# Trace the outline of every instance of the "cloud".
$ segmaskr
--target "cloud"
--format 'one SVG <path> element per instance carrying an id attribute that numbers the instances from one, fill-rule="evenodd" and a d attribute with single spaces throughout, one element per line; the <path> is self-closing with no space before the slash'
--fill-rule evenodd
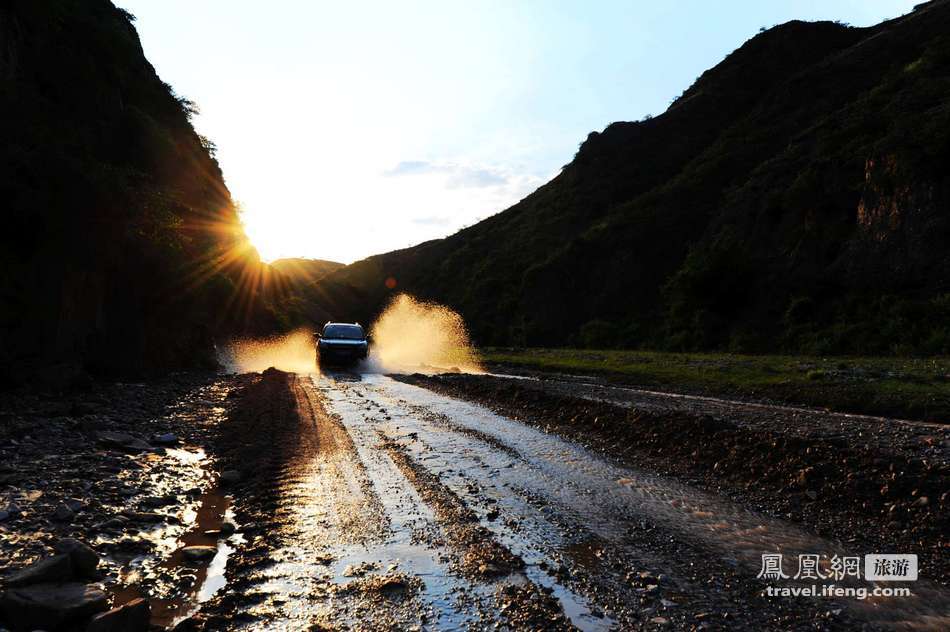
<path id="1" fill-rule="evenodd" d="M 448 188 L 480 188 L 500 186 L 507 184 L 508 178 L 495 171 L 487 169 L 476 169 L 464 168 L 455 171 L 446 184 Z"/>
<path id="2" fill-rule="evenodd" d="M 505 186 L 509 181 L 509 177 L 498 169 L 462 165 L 454 163 L 436 163 L 415 160 L 413 161 L 403 161 L 382 174 L 388 177 L 398 177 L 431 174 L 437 174 L 446 176 L 445 186 L 450 189 L 469 188 L 484 188 Z"/>

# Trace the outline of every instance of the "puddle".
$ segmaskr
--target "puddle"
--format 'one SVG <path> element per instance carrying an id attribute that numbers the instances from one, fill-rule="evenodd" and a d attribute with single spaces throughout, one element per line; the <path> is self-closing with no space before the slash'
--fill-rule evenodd
<path id="1" fill-rule="evenodd" d="M 128 565 L 121 579 L 123 586 L 113 592 L 113 608 L 137 597 L 149 598 L 152 610 L 152 625 L 172 627 L 195 611 L 200 603 L 206 601 L 226 585 L 225 570 L 228 557 L 245 540 L 238 531 L 226 537 L 215 534 L 206 534 L 207 531 L 219 531 L 226 521 L 233 522 L 233 513 L 229 510 L 230 500 L 215 488 L 201 495 L 195 507 L 183 510 L 183 521 L 188 529 L 177 536 L 163 535 L 159 550 L 171 551 L 160 563 L 150 567 L 145 564 L 147 558 L 139 558 Z M 192 561 L 186 559 L 183 549 L 189 546 L 208 546 L 217 549 L 210 560 Z M 150 539 L 156 536 L 144 531 L 139 537 Z"/>
<path id="2" fill-rule="evenodd" d="M 171 627 L 194 612 L 199 604 L 211 598 L 226 585 L 225 571 L 229 556 L 245 541 L 239 532 L 220 534 L 224 521 L 235 524 L 229 498 L 210 482 L 209 459 L 204 450 L 193 445 L 165 448 L 164 454 L 145 454 L 138 459 L 145 470 L 146 492 L 127 498 L 128 508 L 140 507 L 139 515 L 160 514 L 168 517 L 138 531 L 101 536 L 98 543 L 115 549 L 106 557 L 118 570 L 117 583 L 111 587 L 110 594 L 113 608 L 138 597 L 149 599 L 153 626 Z M 198 424 L 217 424 L 226 411 L 220 405 L 229 391 L 228 387 L 214 385 L 200 390 L 171 407 L 171 414 L 186 422 Z M 188 546 L 214 547 L 214 554 L 197 561 L 186 560 L 182 550 Z M 144 542 L 151 544 L 148 554 L 122 555 L 122 542 Z M 120 481 L 131 477 L 127 474 L 119 474 Z"/>

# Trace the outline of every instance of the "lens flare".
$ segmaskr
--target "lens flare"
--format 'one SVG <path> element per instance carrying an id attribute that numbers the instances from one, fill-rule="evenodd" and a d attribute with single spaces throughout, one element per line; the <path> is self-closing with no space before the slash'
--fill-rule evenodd
<path id="1" fill-rule="evenodd" d="M 372 327 L 371 361 L 378 370 L 385 372 L 413 371 L 428 372 L 448 371 L 483 372 L 476 353 L 471 343 L 462 316 L 445 306 L 420 301 L 407 294 L 398 294 L 389 304 Z"/>

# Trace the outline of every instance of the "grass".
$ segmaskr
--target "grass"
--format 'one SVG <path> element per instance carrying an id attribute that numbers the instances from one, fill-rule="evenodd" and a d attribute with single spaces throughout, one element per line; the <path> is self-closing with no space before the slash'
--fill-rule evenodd
<path id="1" fill-rule="evenodd" d="M 765 400 L 826 408 L 839 411 L 893 416 L 950 423 L 950 358 L 846 357 L 821 357 L 602 350 L 485 348 L 480 351 L 483 362 L 508 367 L 567 373 L 602 375 L 614 382 L 686 393 Z"/>

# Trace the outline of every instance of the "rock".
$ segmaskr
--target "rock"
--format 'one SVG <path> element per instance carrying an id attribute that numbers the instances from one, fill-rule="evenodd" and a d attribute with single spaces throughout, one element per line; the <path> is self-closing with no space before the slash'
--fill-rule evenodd
<path id="1" fill-rule="evenodd" d="M 370 586 L 380 592 L 397 591 L 406 589 L 408 585 L 404 577 L 396 575 L 388 575 L 377 578 L 379 579 Z"/>
<path id="2" fill-rule="evenodd" d="M 85 503 L 79 499 L 73 498 L 69 498 L 64 500 L 64 504 L 73 512 L 77 512 L 81 510 L 85 507 Z"/>
<path id="3" fill-rule="evenodd" d="M 122 516 L 116 516 L 100 523 L 93 525 L 93 529 L 105 530 L 120 529 L 125 527 L 129 521 L 128 519 Z"/>
<path id="4" fill-rule="evenodd" d="M 111 431 L 99 431 L 97 435 L 98 440 L 106 446 L 120 448 L 132 451 L 148 451 L 152 449 L 151 445 L 141 439 L 132 436 L 126 433 Z"/>
<path id="5" fill-rule="evenodd" d="M 221 524 L 220 531 L 223 535 L 228 536 L 236 532 L 237 531 L 237 527 L 234 523 L 229 521 L 226 521 Z"/>
<path id="6" fill-rule="evenodd" d="M 141 506 L 146 507 L 154 508 L 167 506 L 173 504 L 177 501 L 172 497 L 165 496 L 161 497 L 155 496 L 149 496 L 141 499 L 139 502 Z"/>
<path id="7" fill-rule="evenodd" d="M 7 578 L 6 583 L 8 587 L 24 586 L 41 583 L 70 581 L 73 577 L 73 566 L 69 555 L 59 554 L 39 560 L 29 566 L 14 573 Z"/>
<path id="8" fill-rule="evenodd" d="M 199 545 L 185 546 L 181 551 L 187 561 L 201 561 L 213 558 L 217 551 L 217 548 L 213 546 Z"/>
<path id="9" fill-rule="evenodd" d="M 123 511 L 121 514 L 130 520 L 134 521 L 150 523 L 156 523 L 168 521 L 172 517 L 167 515 L 156 512 Z"/>
<path id="10" fill-rule="evenodd" d="M 177 436 L 171 433 L 165 433 L 158 435 L 154 436 L 152 442 L 157 445 L 162 445 L 166 446 L 171 445 L 176 445 L 179 440 Z"/>
<path id="11" fill-rule="evenodd" d="M 10 512 L 7 510 L 0 510 L 0 522 L 2 522 L 8 520 L 11 516 Z"/>
<path id="12" fill-rule="evenodd" d="M 929 505 L 929 498 L 926 496 L 922 496 L 915 500 L 913 504 L 914 506 L 923 507 Z"/>
<path id="13" fill-rule="evenodd" d="M 236 470 L 226 470 L 221 473 L 219 479 L 219 483 L 223 485 L 232 485 L 236 484 L 240 482 L 242 477 L 240 472 Z"/>
<path id="14" fill-rule="evenodd" d="M 670 621 L 668 618 L 659 616 L 657 617 L 650 618 L 650 622 L 658 626 L 666 627 L 670 625 Z"/>
<path id="15" fill-rule="evenodd" d="M 80 583 L 45 583 L 10 589 L 5 592 L 0 600 L 0 609 L 14 629 L 54 629 L 68 621 L 82 618 L 104 610 L 109 606 L 106 594 L 97 588 Z"/>
<path id="16" fill-rule="evenodd" d="M 74 518 L 75 512 L 69 508 L 66 504 L 60 503 L 56 508 L 53 515 L 54 519 L 61 522 L 69 522 Z"/>
<path id="17" fill-rule="evenodd" d="M 54 550 L 58 553 L 68 555 L 72 563 L 73 568 L 76 573 L 82 577 L 91 578 L 96 577 L 96 572 L 100 559 L 98 554 L 83 542 L 72 538 L 65 538 L 55 543 Z"/>
<path id="18" fill-rule="evenodd" d="M 86 628 L 86 632 L 145 632 L 149 630 L 151 614 L 149 602 L 141 598 L 136 598 L 118 607 L 94 616 Z"/>
<path id="19" fill-rule="evenodd" d="M 122 432 L 106 431 L 101 431 L 97 433 L 97 437 L 100 442 L 106 445 L 116 447 L 123 447 L 134 440 L 132 436 Z"/>
<path id="20" fill-rule="evenodd" d="M 128 450 L 132 450 L 141 452 L 144 451 L 148 451 L 152 450 L 152 446 L 146 442 L 140 439 L 132 439 L 130 442 L 126 443 L 123 447 Z"/>
<path id="21" fill-rule="evenodd" d="M 805 493 L 806 497 L 810 499 L 811 500 L 816 500 L 818 496 L 818 493 L 814 490 L 807 490 Z"/>

